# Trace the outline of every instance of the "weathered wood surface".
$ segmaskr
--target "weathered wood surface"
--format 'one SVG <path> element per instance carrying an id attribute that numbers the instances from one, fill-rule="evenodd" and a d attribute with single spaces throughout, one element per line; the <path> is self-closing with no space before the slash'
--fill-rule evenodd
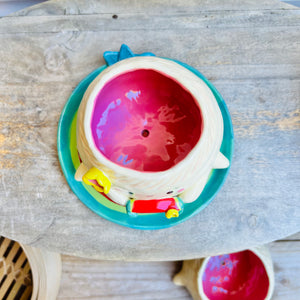
<path id="1" fill-rule="evenodd" d="M 129 3 L 121 1 L 50 1 L 25 10 L 18 14 L 0 19 L 0 233 L 23 243 L 69 254 L 105 259 L 140 260 L 172 260 L 192 258 L 239 250 L 284 237 L 300 230 L 300 206 L 299 202 L 300 172 L 300 10 L 286 4 L 274 1 L 247 1 L 242 5 L 234 1 L 171 1 L 135 1 Z M 104 62 L 101 56 L 105 50 L 118 50 L 121 43 L 126 43 L 136 52 L 150 51 L 160 56 L 181 60 L 197 68 L 214 83 L 226 101 L 232 116 L 235 134 L 235 151 L 230 175 L 220 193 L 206 209 L 191 219 L 173 228 L 153 232 L 127 229 L 100 218 L 83 205 L 69 188 L 61 171 L 57 156 L 56 141 L 57 124 L 63 107 L 72 91 L 81 79 Z M 111 17 L 117 13 L 117 20 Z"/>
<path id="2" fill-rule="evenodd" d="M 290 9 L 294 9 L 294 7 L 277 1 L 267 0 L 262 0 L 258 3 L 254 0 L 245 0 L 241 3 L 233 0 L 229 1 L 215 0 L 214 1 L 204 0 L 195 1 L 191 0 L 186 1 L 174 0 L 171 2 L 168 0 L 154 0 L 148 1 L 130 0 L 124 1 L 120 0 L 106 1 L 99 1 L 95 0 L 89 1 L 75 0 L 71 1 L 67 0 L 52 0 L 51 2 L 23 10 L 17 14 L 21 16 L 26 15 L 65 15 L 72 14 L 76 15 L 81 14 L 101 14 L 106 13 L 111 14 L 122 13 L 162 13 L 165 15 L 172 13 L 184 13 L 188 12 L 197 13 L 203 11 L 210 11 L 215 10 L 226 11 L 241 10 L 250 11 L 255 10 Z"/>
<path id="3" fill-rule="evenodd" d="M 180 270 L 181 262 L 145 262 L 141 263 L 125 262 L 113 262 L 84 259 L 68 256 L 63 256 L 63 270 L 60 290 L 58 299 L 62 300 L 69 299 L 93 299 L 114 300 L 125 299 L 123 300 L 165 299 L 190 300 L 191 298 L 185 288 L 177 286 L 172 283 L 172 277 Z M 285 241 L 287 242 L 276 242 L 269 245 L 274 265 L 275 275 L 275 291 L 272 300 L 298 300 L 300 297 L 300 285 L 299 281 L 300 275 L 300 242 Z"/>
<path id="4" fill-rule="evenodd" d="M 299 232 L 295 234 L 294 234 L 283 239 L 280 241 L 287 241 L 285 240 L 292 241 L 300 241 L 300 232 Z"/>

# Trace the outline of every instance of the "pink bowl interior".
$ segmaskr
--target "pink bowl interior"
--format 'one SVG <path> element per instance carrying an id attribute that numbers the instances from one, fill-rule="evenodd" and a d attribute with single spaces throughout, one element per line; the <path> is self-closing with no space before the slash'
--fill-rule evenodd
<path id="1" fill-rule="evenodd" d="M 251 251 L 247 250 L 241 252 L 212 257 L 209 259 L 202 277 L 202 283 L 204 292 L 210 300 L 255 300 L 264 300 L 267 294 L 269 287 L 269 281 L 267 273 L 261 260 Z"/>
<path id="2" fill-rule="evenodd" d="M 95 99 L 91 125 L 92 134 L 95 145 L 104 156 L 113 162 L 124 167 L 140 171 L 163 171 L 172 167 L 185 158 L 200 139 L 203 124 L 200 110 L 193 96 L 178 82 L 159 72 L 147 69 L 139 69 L 124 73 L 110 80 L 101 90 Z"/>

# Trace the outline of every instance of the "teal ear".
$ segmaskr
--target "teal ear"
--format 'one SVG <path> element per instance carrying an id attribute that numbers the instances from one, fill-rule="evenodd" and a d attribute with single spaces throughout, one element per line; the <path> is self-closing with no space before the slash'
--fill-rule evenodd
<path id="1" fill-rule="evenodd" d="M 106 62 L 108 66 L 112 65 L 117 62 L 123 60 L 127 58 L 138 56 L 155 56 L 154 54 L 150 52 L 146 52 L 141 54 L 134 54 L 132 51 L 126 44 L 122 44 L 119 52 L 109 51 L 104 52 L 103 57 Z"/>

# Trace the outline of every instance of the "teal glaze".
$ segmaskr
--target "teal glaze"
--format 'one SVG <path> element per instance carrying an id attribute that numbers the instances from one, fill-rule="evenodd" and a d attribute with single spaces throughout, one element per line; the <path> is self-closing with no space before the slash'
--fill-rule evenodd
<path id="1" fill-rule="evenodd" d="M 180 211 L 180 214 L 178 218 L 167 219 L 164 213 L 150 214 L 128 214 L 112 210 L 100 203 L 86 190 L 81 182 L 77 182 L 74 178 L 75 170 L 72 160 L 70 150 L 70 126 L 80 104 L 82 98 L 88 86 L 107 66 L 102 66 L 91 73 L 78 84 L 68 100 L 62 112 L 58 127 L 58 134 L 57 138 L 58 148 L 58 154 L 62 169 L 68 183 L 72 190 L 83 203 L 98 215 L 117 224 L 131 228 L 148 230 L 161 229 L 173 226 L 186 220 L 202 210 L 212 201 L 222 186 L 229 172 L 229 168 L 213 170 L 209 179 L 203 191 L 196 201 L 187 204 L 183 204 L 184 209 Z M 188 65 L 175 60 L 169 59 L 183 66 L 192 72 L 206 83 L 213 93 L 221 110 L 224 122 L 224 131 L 222 144 L 220 150 L 231 162 L 233 153 L 233 127 L 228 109 L 224 101 L 219 93 L 216 89 L 200 72 Z"/>
<path id="2" fill-rule="evenodd" d="M 129 200 L 126 205 L 126 210 L 128 215 L 132 217 L 135 217 L 139 215 L 137 213 L 133 213 L 132 210 L 133 204 L 131 200 Z"/>
<path id="3" fill-rule="evenodd" d="M 105 60 L 108 66 L 110 66 L 119 61 L 128 58 L 138 56 L 154 56 L 156 55 L 150 52 L 146 52 L 141 54 L 136 54 L 132 52 L 132 51 L 127 45 L 123 44 L 122 45 L 119 51 L 108 51 L 104 52 L 103 57 Z"/>

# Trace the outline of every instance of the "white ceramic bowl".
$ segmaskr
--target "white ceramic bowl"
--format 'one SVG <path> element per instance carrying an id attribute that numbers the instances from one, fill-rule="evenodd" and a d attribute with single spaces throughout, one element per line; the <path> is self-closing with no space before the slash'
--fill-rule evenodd
<path id="1" fill-rule="evenodd" d="M 223 137 L 223 119 L 214 95 L 203 81 L 189 70 L 170 60 L 154 57 L 132 57 L 116 63 L 99 74 L 86 91 L 79 108 L 77 119 L 77 147 L 82 163 L 77 172 L 75 178 L 79 181 L 90 168 L 95 168 L 101 171 L 111 184 L 108 194 L 109 198 L 120 204 L 125 205 L 129 198 L 144 200 L 169 198 L 180 195 L 184 202 L 192 202 L 199 196 L 204 187 L 212 168 L 226 168 L 229 164 L 228 160 L 219 152 Z"/>

